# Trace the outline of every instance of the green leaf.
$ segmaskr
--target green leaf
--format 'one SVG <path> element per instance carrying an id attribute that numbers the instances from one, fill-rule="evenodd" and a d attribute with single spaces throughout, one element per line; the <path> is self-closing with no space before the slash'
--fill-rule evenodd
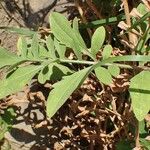
<path id="1" fill-rule="evenodd" d="M 51 14 L 50 19 L 50 23 L 52 31 L 54 35 L 58 40 L 64 44 L 66 44 L 66 46 L 71 47 L 72 47 L 73 41 L 72 36 L 73 38 L 73 32 L 71 28 L 71 26 L 67 19 L 62 15 L 58 13 L 55 12 Z"/>
<path id="2" fill-rule="evenodd" d="M 110 65 L 109 67 L 108 65 L 108 70 L 111 75 L 115 77 L 117 77 L 120 73 L 120 68 L 118 66 L 114 65 Z"/>
<path id="3" fill-rule="evenodd" d="M 106 37 L 105 33 L 106 35 L 105 31 L 106 32 L 104 27 L 100 27 L 98 28 L 97 28 L 92 37 L 91 46 L 91 53 L 95 56 L 102 46 L 105 40 L 105 35 Z"/>
<path id="4" fill-rule="evenodd" d="M 139 132 L 140 138 L 146 138 L 144 137 L 148 136 L 148 129 L 146 132 L 146 127 L 145 120 L 141 120 L 143 121 L 139 121 Z"/>
<path id="5" fill-rule="evenodd" d="M 19 62 L 23 60 L 22 59 L 16 55 L 7 51 L 7 50 L 1 47 L 0 48 L 0 68 L 7 66 L 10 66 Z"/>
<path id="6" fill-rule="evenodd" d="M 100 63 L 101 65 L 107 63 L 120 62 L 124 62 L 125 61 L 129 62 L 133 61 L 133 62 L 137 61 L 135 62 L 149 62 L 150 60 L 150 56 L 138 55 L 127 55 L 123 56 L 119 56 L 111 57 L 107 59 L 101 61 L 96 64 L 96 67 L 99 66 Z"/>
<path id="7" fill-rule="evenodd" d="M 137 10 L 140 14 L 144 15 L 148 12 L 146 6 L 147 5 L 145 5 L 141 3 L 140 3 L 137 8 Z"/>
<path id="8" fill-rule="evenodd" d="M 55 50 L 54 43 L 53 39 L 52 38 L 50 34 L 46 39 L 46 45 L 49 51 L 49 54 L 51 58 L 56 58 Z"/>
<path id="9" fill-rule="evenodd" d="M 105 19 L 100 19 L 99 21 L 99 19 L 95 21 L 90 22 L 85 24 L 81 24 L 80 27 L 81 29 L 88 28 L 96 28 L 100 26 L 114 24 L 121 21 L 125 20 L 126 18 L 124 14 L 120 14 L 120 15 L 112 17 L 109 17 Z"/>
<path id="10" fill-rule="evenodd" d="M 65 58 L 66 46 L 62 45 L 57 39 L 54 39 L 54 43 L 56 51 L 58 52 L 59 58 L 63 58 L 61 59 Z"/>
<path id="11" fill-rule="evenodd" d="M 143 138 L 140 138 L 140 143 L 144 148 L 144 150 L 150 150 L 150 141 L 147 140 Z"/>
<path id="12" fill-rule="evenodd" d="M 49 74 L 49 66 L 45 66 L 40 72 L 38 76 L 38 79 L 39 83 L 43 84 L 48 80 L 50 75 Z M 50 63 L 50 65 L 51 65 L 51 64 Z"/>
<path id="13" fill-rule="evenodd" d="M 105 83 L 103 84 L 110 85 L 108 84 L 112 83 L 112 77 L 108 70 L 103 67 L 98 67 L 95 69 L 95 73 L 100 82 Z"/>
<path id="14" fill-rule="evenodd" d="M 42 58 L 49 58 L 50 57 L 49 53 L 45 47 L 43 46 L 45 45 L 40 44 L 39 47 L 39 57 Z"/>
<path id="15" fill-rule="evenodd" d="M 33 57 L 38 58 L 39 54 L 39 45 L 38 38 L 38 34 L 34 34 L 33 38 L 32 39 L 31 47 L 31 51 L 33 55 Z"/>
<path id="16" fill-rule="evenodd" d="M 18 27 L 20 28 L 14 27 L 5 27 L 4 26 L 0 27 L 0 29 L 1 29 L 14 33 L 22 35 L 31 36 L 32 37 L 36 32 L 28 29 L 26 28 L 22 28 Z"/>
<path id="17" fill-rule="evenodd" d="M 64 79 L 59 82 L 58 82 L 53 85 L 54 89 L 50 92 L 47 103 L 47 115 L 50 117 L 52 117 L 57 111 L 65 102 L 78 86 L 80 86 L 91 71 L 91 67 L 87 67 L 89 68 L 84 69 L 73 74 L 69 76 L 64 77 Z"/>
<path id="18" fill-rule="evenodd" d="M 21 57 L 26 58 L 27 56 L 27 45 L 26 41 L 24 37 L 19 37 L 17 44 L 17 48 L 19 52 L 19 55 L 21 55 Z"/>
<path id="19" fill-rule="evenodd" d="M 55 63 L 55 66 L 58 68 L 66 75 L 69 73 L 73 73 L 74 72 L 67 67 L 61 64 Z"/>
<path id="20" fill-rule="evenodd" d="M 69 75 L 74 72 L 67 67 L 63 65 L 57 63 L 53 63 L 55 64 L 50 68 L 48 69 L 51 70 L 52 73 L 51 74 L 49 80 L 54 81 L 61 80 L 63 76 Z"/>
<path id="21" fill-rule="evenodd" d="M 6 78 L 0 81 L 0 99 L 5 97 L 6 96 L 7 96 L 20 90 L 29 82 L 40 69 L 42 69 L 42 66 L 37 66 L 29 65 L 31 66 L 27 66 L 16 69 L 13 73 L 9 74 L 10 75 Z"/>
<path id="22" fill-rule="evenodd" d="M 104 48 L 102 53 L 103 59 L 106 59 L 110 57 L 111 55 L 111 53 L 113 49 L 111 45 L 106 45 Z"/>
<path id="23" fill-rule="evenodd" d="M 48 80 L 52 81 L 56 81 L 61 80 L 63 76 L 69 75 L 74 72 L 72 71 L 67 67 L 63 65 L 56 63 L 53 63 L 49 64 L 50 65 L 44 67 L 40 72 L 38 76 L 38 79 L 39 83 L 43 84 Z"/>
<path id="24" fill-rule="evenodd" d="M 142 71 L 142 72 L 138 74 L 131 79 L 130 87 L 129 89 L 132 101 L 132 103 L 133 111 L 136 117 L 139 121 L 142 121 L 147 113 L 149 112 L 150 108 L 150 85 L 148 81 L 149 81 L 150 73 L 149 71 Z"/>
<path id="25" fill-rule="evenodd" d="M 11 127 L 12 129 L 13 121 L 16 115 L 13 109 L 12 108 L 8 108 L 8 109 L 4 111 L 4 114 L 1 114 L 0 119 L 0 139 L 1 141 L 4 137 L 4 134 L 8 131 L 10 131 Z"/>
<path id="26" fill-rule="evenodd" d="M 76 16 L 73 20 L 73 29 L 74 31 L 79 33 L 79 31 L 78 18 Z"/>
<path id="27" fill-rule="evenodd" d="M 129 28 L 127 30 L 124 34 L 130 31 L 134 28 L 135 28 L 142 23 L 148 18 L 150 17 L 150 12 L 147 13 L 139 19 Z"/>
<path id="28" fill-rule="evenodd" d="M 52 31 L 54 35 L 61 43 L 66 45 L 68 47 L 73 49 L 76 55 L 80 60 L 81 58 L 81 52 L 86 49 L 85 43 L 84 42 L 82 38 L 78 32 L 75 32 L 75 30 L 71 28 L 71 26 L 67 19 L 62 15 L 58 13 L 54 12 L 53 12 L 50 17 L 50 23 Z"/>
<path id="29" fill-rule="evenodd" d="M 136 51 L 139 51 L 143 53 L 146 51 L 146 42 L 149 40 L 150 36 L 150 28 L 147 28 L 145 32 L 141 38 L 140 38 L 136 47 Z"/>

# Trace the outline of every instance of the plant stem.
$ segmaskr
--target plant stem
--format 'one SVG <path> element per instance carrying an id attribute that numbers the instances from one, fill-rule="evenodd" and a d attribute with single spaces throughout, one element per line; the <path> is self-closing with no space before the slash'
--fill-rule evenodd
<path id="1" fill-rule="evenodd" d="M 124 64 L 116 63 L 110 62 L 112 63 L 106 63 L 102 61 L 101 62 L 87 61 L 74 60 L 64 59 L 59 59 L 58 61 L 62 63 L 67 63 L 82 64 L 90 65 L 103 66 L 108 66 L 115 65 L 121 68 L 128 69 L 132 69 L 141 70 L 139 69 L 144 70 L 150 70 L 150 68 L 149 67 L 141 66 L 132 66 Z"/>
<path id="2" fill-rule="evenodd" d="M 59 59 L 60 62 L 64 63 L 68 63 L 81 64 L 93 65 L 97 63 L 93 61 L 85 61 L 75 60 L 63 59 Z"/>

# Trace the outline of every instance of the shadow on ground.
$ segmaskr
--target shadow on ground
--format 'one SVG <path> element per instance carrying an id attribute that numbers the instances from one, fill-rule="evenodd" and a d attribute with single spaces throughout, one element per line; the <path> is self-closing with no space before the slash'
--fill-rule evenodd
<path id="1" fill-rule="evenodd" d="M 47 19 L 49 12 L 53 11 L 57 11 L 63 13 L 65 13 L 67 16 L 68 12 L 72 9 L 73 4 L 73 0 L 39 0 L 41 1 L 35 0 L 31 0 L 33 1 L 27 0 L 23 0 L 19 1 L 13 0 L 3 0 L 5 1 L 1 2 L 2 7 L 4 8 L 8 16 L 12 19 L 16 20 L 17 24 L 21 26 L 25 26 L 29 28 L 36 28 L 43 25 L 44 23 L 47 24 L 48 19 Z M 24 24 L 24 25 L 18 20 L 16 16 L 20 15 L 20 20 L 23 20 Z"/>

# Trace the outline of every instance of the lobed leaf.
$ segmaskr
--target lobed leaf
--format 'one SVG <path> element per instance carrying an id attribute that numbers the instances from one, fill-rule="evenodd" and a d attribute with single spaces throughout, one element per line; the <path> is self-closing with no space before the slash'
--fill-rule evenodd
<path id="1" fill-rule="evenodd" d="M 31 48 L 31 52 L 34 58 L 38 58 L 39 56 L 39 45 L 38 38 L 38 34 L 34 34 L 32 39 Z"/>
<path id="2" fill-rule="evenodd" d="M 42 66 L 37 66 L 29 65 L 31 66 L 27 66 L 16 69 L 13 73 L 9 74 L 10 75 L 6 78 L 0 81 L 0 99 L 5 97 L 6 96 L 7 96 L 20 90 L 29 82 L 40 69 L 42 69 Z"/>
<path id="3" fill-rule="evenodd" d="M 40 72 L 38 76 L 38 82 L 42 84 L 44 84 L 49 78 L 50 74 L 49 70 L 49 66 L 45 66 Z M 51 64 L 50 63 L 50 65 L 51 65 Z"/>
<path id="4" fill-rule="evenodd" d="M 112 66 L 108 66 L 108 70 L 111 75 L 115 77 L 117 77 L 120 73 L 120 68 L 119 67 L 115 65 L 110 65 Z"/>
<path id="5" fill-rule="evenodd" d="M 145 15 L 148 11 L 146 7 L 146 5 L 145 5 L 141 3 L 140 3 L 137 8 L 137 10 L 140 14 Z"/>
<path id="6" fill-rule="evenodd" d="M 106 35 L 105 31 L 106 32 L 104 27 L 103 26 L 98 28 L 97 28 L 92 37 L 91 46 L 91 52 L 93 55 L 94 56 L 95 56 L 102 46 L 105 40 L 105 35 L 106 37 L 105 33 Z"/>
<path id="7" fill-rule="evenodd" d="M 39 47 L 39 57 L 42 58 L 50 58 L 50 56 L 48 50 L 43 46 L 45 45 L 40 44 Z"/>
<path id="8" fill-rule="evenodd" d="M 27 45 L 26 41 L 24 37 L 19 37 L 17 44 L 17 48 L 19 53 L 20 56 L 21 54 L 21 57 L 26 58 L 27 57 L 27 53 L 28 49 L 27 51 Z"/>
<path id="9" fill-rule="evenodd" d="M 36 32 L 28 29 L 27 28 L 23 28 L 11 27 L 2 26 L 1 28 L 0 26 L 0 30 L 1 29 L 14 33 L 22 35 L 24 35 L 32 37 Z"/>
<path id="10" fill-rule="evenodd" d="M 22 58 L 21 58 L 16 55 L 12 53 L 11 53 L 5 49 L 1 47 L 0 48 L 0 68 L 7 66 L 10 66 L 19 62 L 22 61 Z"/>
<path id="11" fill-rule="evenodd" d="M 99 81 L 107 85 L 109 85 L 112 81 L 112 77 L 108 70 L 103 67 L 97 67 L 95 70 L 96 77 L 100 80 Z"/>
<path id="12" fill-rule="evenodd" d="M 54 42 L 55 48 L 59 56 L 59 58 L 63 58 L 61 59 L 65 58 L 66 46 L 61 44 L 58 40 L 54 38 Z"/>
<path id="13" fill-rule="evenodd" d="M 73 74 L 69 76 L 64 77 L 64 79 L 59 82 L 54 84 L 53 86 L 54 88 L 50 93 L 48 97 L 47 104 L 47 115 L 50 117 L 52 117 L 57 111 L 65 102 L 78 86 L 83 83 L 83 82 L 90 72 L 91 71 L 91 67 L 87 67 L 89 68 L 84 69 Z"/>
<path id="14" fill-rule="evenodd" d="M 14 120 L 16 115 L 14 111 L 14 109 L 10 108 L 6 109 L 8 110 L 4 110 L 4 114 L 1 114 L 0 119 L 0 142 L 4 137 L 6 132 L 10 131 L 11 127 L 12 129 L 13 124 L 13 120 Z"/>
<path id="15" fill-rule="evenodd" d="M 58 13 L 55 12 L 51 14 L 50 19 L 50 23 L 52 31 L 54 35 L 61 43 L 66 45 L 68 47 L 73 49 L 76 55 L 80 60 L 81 58 L 81 52 L 86 49 L 85 43 L 84 42 L 80 34 L 73 29 L 72 29 L 70 24 L 66 18 L 62 15 Z"/>
<path id="16" fill-rule="evenodd" d="M 52 58 L 56 58 L 55 50 L 54 43 L 53 39 L 52 38 L 50 34 L 46 39 L 46 45 L 48 49 L 50 57 Z"/>
<path id="17" fill-rule="evenodd" d="M 106 59 L 110 57 L 111 55 L 111 53 L 113 49 L 111 45 L 106 45 L 104 48 L 102 53 L 103 59 Z"/>
<path id="18" fill-rule="evenodd" d="M 142 72 L 138 74 L 131 79 L 130 87 L 129 90 L 132 101 L 132 103 L 133 111 L 136 117 L 139 121 L 142 121 L 147 113 L 149 112 L 150 108 L 150 85 L 148 81 L 149 81 L 150 73 L 149 71 L 142 71 Z"/>
<path id="19" fill-rule="evenodd" d="M 76 16 L 73 20 L 73 29 L 74 31 L 79 33 L 79 31 L 78 18 Z"/>

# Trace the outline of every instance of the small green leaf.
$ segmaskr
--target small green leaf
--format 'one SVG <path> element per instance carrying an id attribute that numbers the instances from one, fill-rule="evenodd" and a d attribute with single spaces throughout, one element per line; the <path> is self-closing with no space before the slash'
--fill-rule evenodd
<path id="1" fill-rule="evenodd" d="M 92 37 L 91 46 L 91 53 L 95 56 L 102 46 L 105 40 L 105 35 L 106 37 L 105 33 L 106 35 L 105 31 L 106 32 L 104 27 L 100 27 L 98 28 L 97 28 Z"/>
<path id="2" fill-rule="evenodd" d="M 65 58 L 66 46 L 62 45 L 57 39 L 54 39 L 54 43 L 56 51 L 58 52 L 59 58 L 63 58 L 61 59 Z"/>
<path id="3" fill-rule="evenodd" d="M 110 85 L 108 84 L 112 83 L 112 77 L 108 70 L 103 67 L 98 67 L 95 69 L 95 73 L 100 82 L 105 83 L 103 84 Z"/>
<path id="4" fill-rule="evenodd" d="M 106 59 L 110 57 L 111 55 L 111 53 L 113 49 L 111 45 L 106 45 L 104 48 L 102 53 L 103 59 Z"/>
<path id="5" fill-rule="evenodd" d="M 61 64 L 55 63 L 55 66 L 61 70 L 65 75 L 68 75 L 68 73 L 72 73 L 74 72 L 67 67 Z"/>
<path id="6" fill-rule="evenodd" d="M 0 99 L 6 97 L 4 96 L 8 96 L 8 95 L 16 92 L 22 89 L 33 77 L 41 68 L 42 70 L 42 66 L 35 66 L 29 65 L 31 66 L 27 66 L 16 69 L 13 73 L 9 74 L 10 75 L 6 78 L 0 81 Z"/>
<path id="7" fill-rule="evenodd" d="M 39 34 L 34 34 L 33 38 L 32 39 L 31 47 L 31 51 L 34 57 L 37 58 L 38 58 L 39 54 L 39 51 L 38 47 L 39 49 L 38 35 Z"/>
<path id="8" fill-rule="evenodd" d="M 73 29 L 74 31 L 79 33 L 79 31 L 78 18 L 76 16 L 73 20 Z"/>
<path id="9" fill-rule="evenodd" d="M 115 77 L 117 77 L 120 73 L 120 68 L 118 66 L 114 65 L 110 65 L 109 67 L 108 65 L 108 70 L 111 75 Z"/>
<path id="10" fill-rule="evenodd" d="M 63 65 L 57 63 L 53 63 L 55 64 L 50 68 L 48 69 L 51 70 L 52 73 L 51 74 L 49 80 L 53 81 L 57 81 L 62 79 L 63 76 L 69 75 L 74 72 L 67 67 Z"/>
<path id="11" fill-rule="evenodd" d="M 139 121 L 142 121 L 147 113 L 149 112 L 150 108 L 150 85 L 148 81 L 149 81 L 150 76 L 150 72 L 148 71 L 142 71 L 142 72 L 138 74 L 131 79 L 130 87 L 129 89 L 132 101 L 132 103 L 133 111 L 136 117 Z"/>
<path id="12" fill-rule="evenodd" d="M 140 143 L 145 149 L 143 150 L 150 150 L 150 141 L 143 138 L 140 138 Z"/>
<path id="13" fill-rule="evenodd" d="M 106 63 L 121 62 L 127 61 L 128 62 L 132 61 L 135 62 L 135 61 L 138 62 L 149 62 L 150 60 L 150 56 L 145 56 L 147 55 L 143 56 L 145 55 L 127 55 L 123 56 L 119 56 L 111 57 L 105 60 L 98 62 L 98 64 L 96 65 L 103 63 L 101 62 Z"/>
<path id="14" fill-rule="evenodd" d="M 26 41 L 24 37 L 19 37 L 17 44 L 17 48 L 19 53 L 20 56 L 21 54 L 21 57 L 26 58 L 27 56 L 27 45 Z"/>
<path id="15" fill-rule="evenodd" d="M 20 28 L 14 27 L 0 27 L 0 29 L 6 30 L 6 31 L 18 34 L 22 35 L 31 36 L 32 37 L 36 32 L 28 29 L 26 28 L 22 28 L 18 27 Z"/>
<path id="16" fill-rule="evenodd" d="M 72 30 L 71 25 L 67 19 L 62 15 L 58 13 L 54 12 L 53 12 L 50 17 L 50 23 L 52 31 L 54 35 L 62 44 L 66 45 L 66 47 L 72 48 L 74 51 L 77 57 L 80 59 L 82 58 L 81 56 L 81 52 L 83 52 L 86 48 L 86 46 L 80 34 L 73 29 Z"/>
<path id="17" fill-rule="evenodd" d="M 1 141 L 4 137 L 4 135 L 7 131 L 11 131 L 9 130 L 11 129 L 13 124 L 13 120 L 14 120 L 16 115 L 13 109 L 12 108 L 8 108 L 8 109 L 4 111 L 4 114 L 1 114 L 0 119 L 0 139 Z"/>
<path id="18" fill-rule="evenodd" d="M 38 79 L 39 83 L 43 84 L 48 80 L 50 75 L 49 74 L 49 67 L 47 66 L 43 68 L 40 72 L 38 76 Z"/>
<path id="19" fill-rule="evenodd" d="M 50 19 L 50 23 L 52 31 L 54 35 L 58 40 L 64 44 L 66 44 L 66 46 L 71 47 L 72 47 L 73 41 L 72 36 L 73 38 L 73 31 L 70 24 L 66 18 L 62 15 L 58 13 L 54 12 L 55 13 L 51 13 Z"/>
<path id="20" fill-rule="evenodd" d="M 145 120 L 141 120 L 143 121 L 139 121 L 139 132 L 140 138 L 146 138 L 147 135 L 148 137 L 148 129 L 146 132 L 146 125 Z"/>
<path id="21" fill-rule="evenodd" d="M 150 28 L 147 28 L 142 37 L 140 38 L 136 47 L 136 50 L 142 52 L 143 54 L 146 50 L 146 42 L 149 40 L 150 36 Z"/>
<path id="22" fill-rule="evenodd" d="M 7 66 L 10 66 L 19 62 L 22 61 L 22 58 L 21 58 L 14 54 L 9 52 L 5 49 L 1 47 L 0 48 L 0 68 Z"/>
<path id="23" fill-rule="evenodd" d="M 87 67 L 89 68 L 84 69 L 73 74 L 69 76 L 64 77 L 64 79 L 57 83 L 56 83 L 53 85 L 54 89 L 50 92 L 47 103 L 47 115 L 50 117 L 52 117 L 65 102 L 78 86 L 83 83 L 83 82 L 90 72 L 91 71 L 91 67 Z"/>
<path id="24" fill-rule="evenodd" d="M 39 57 L 42 58 L 49 58 L 50 57 L 49 53 L 45 47 L 43 46 L 45 45 L 40 44 L 39 47 Z"/>
<path id="25" fill-rule="evenodd" d="M 137 8 L 137 10 L 140 14 L 144 15 L 148 12 L 146 6 L 147 5 L 145 5 L 141 3 L 140 3 Z"/>
<path id="26" fill-rule="evenodd" d="M 55 50 L 54 43 L 53 39 L 52 38 L 50 34 L 46 39 L 46 45 L 49 51 L 49 54 L 51 58 L 56 58 Z"/>

